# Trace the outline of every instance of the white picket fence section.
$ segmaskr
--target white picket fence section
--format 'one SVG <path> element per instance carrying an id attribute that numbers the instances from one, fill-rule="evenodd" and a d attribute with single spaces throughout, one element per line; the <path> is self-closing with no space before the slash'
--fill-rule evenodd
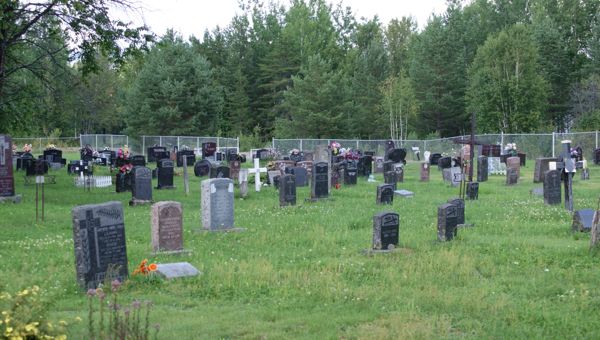
<path id="1" fill-rule="evenodd" d="M 76 187 L 81 187 L 88 186 L 94 188 L 103 188 L 112 186 L 112 176 L 89 176 L 87 177 L 78 177 L 74 178 L 74 183 Z"/>

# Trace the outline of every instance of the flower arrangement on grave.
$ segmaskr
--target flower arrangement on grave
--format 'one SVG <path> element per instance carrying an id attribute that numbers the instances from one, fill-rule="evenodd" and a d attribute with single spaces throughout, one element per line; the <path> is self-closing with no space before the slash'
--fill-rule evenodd
<path id="1" fill-rule="evenodd" d="M 125 146 L 123 148 L 119 148 L 117 153 L 117 157 L 120 158 L 124 159 L 128 159 L 130 154 L 129 149 L 127 145 L 123 145 Z"/>
<path id="2" fill-rule="evenodd" d="M 133 271 L 133 275 L 137 275 L 139 274 L 143 275 L 147 275 L 157 270 L 157 265 L 156 263 L 152 263 L 148 264 L 148 260 L 144 259 L 137 268 Z"/>
<path id="3" fill-rule="evenodd" d="M 518 156 L 518 151 L 516 143 L 507 143 L 504 149 L 506 154 L 512 157 L 517 156 Z"/>
<path id="4" fill-rule="evenodd" d="M 361 155 L 360 151 L 349 148 L 348 149 L 342 148 L 341 151 L 341 155 L 347 160 L 358 160 L 361 156 Z"/>
<path id="5" fill-rule="evenodd" d="M 331 141 L 330 148 L 332 152 L 332 155 L 337 156 L 341 153 L 340 152 L 341 144 L 337 142 L 333 141 L 332 143 Z"/>
<path id="6" fill-rule="evenodd" d="M 58 148 L 53 144 L 49 144 L 47 145 L 45 150 L 55 150 Z"/>
<path id="7" fill-rule="evenodd" d="M 28 153 L 30 153 L 32 149 L 32 145 L 30 144 L 24 144 L 23 148 L 23 152 Z"/>

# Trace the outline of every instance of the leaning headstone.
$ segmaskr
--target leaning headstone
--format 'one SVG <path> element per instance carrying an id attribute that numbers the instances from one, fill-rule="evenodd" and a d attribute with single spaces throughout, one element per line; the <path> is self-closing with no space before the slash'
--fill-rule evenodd
<path id="1" fill-rule="evenodd" d="M 519 173 L 517 169 L 511 167 L 507 167 L 506 180 L 506 185 L 514 185 L 518 183 L 519 175 Z M 517 158 L 519 157 L 515 157 L 513 158 Z"/>
<path id="2" fill-rule="evenodd" d="M 438 241 L 449 241 L 453 239 L 457 234 L 457 209 L 456 205 L 448 203 L 438 206 Z"/>
<path id="3" fill-rule="evenodd" d="M 561 192 L 561 174 L 559 170 L 550 170 L 545 173 L 544 178 L 544 184 L 543 189 L 544 201 L 546 204 L 553 205 L 560 204 L 562 199 Z"/>
<path id="4" fill-rule="evenodd" d="M 457 207 L 456 214 L 457 218 L 456 216 L 457 225 L 460 225 L 465 224 L 465 203 L 463 199 L 458 198 L 448 199 L 448 203 L 451 204 L 455 205 Z"/>
<path id="5" fill-rule="evenodd" d="M 240 195 L 243 199 L 247 196 L 248 192 L 248 169 L 240 169 L 238 180 L 240 189 Z"/>
<path id="6" fill-rule="evenodd" d="M 12 141 L 10 136 L 6 135 L 0 135 L 0 202 L 7 201 L 11 201 L 17 203 L 21 201 L 21 195 L 16 195 L 15 191 L 13 170 L 12 149 Z"/>
<path id="7" fill-rule="evenodd" d="M 392 250 L 398 246 L 399 242 L 399 214 L 392 212 L 381 212 L 373 216 L 373 238 L 372 249 L 376 251 L 381 250 Z"/>
<path id="8" fill-rule="evenodd" d="M 181 203 L 173 201 L 162 201 L 152 205 L 151 210 L 151 217 L 152 223 L 151 235 L 153 250 L 155 252 L 179 252 L 183 250 L 183 228 L 182 207 Z"/>
<path id="9" fill-rule="evenodd" d="M 227 178 L 215 178 L 201 181 L 201 203 L 202 225 L 205 230 L 214 231 L 237 231 L 241 229 L 234 228 L 234 185 L 232 180 Z"/>
<path id="10" fill-rule="evenodd" d="M 138 205 L 147 204 L 152 202 L 152 177 L 150 168 L 138 166 L 133 168 L 131 173 L 132 175 L 131 179 L 132 191 L 132 198 L 129 204 L 133 206 Z"/>
<path id="11" fill-rule="evenodd" d="M 422 162 L 420 168 L 420 181 L 425 182 L 429 181 L 430 175 L 430 166 L 428 162 Z"/>
<path id="12" fill-rule="evenodd" d="M 586 232 L 591 231 L 595 212 L 595 210 L 591 209 L 582 209 L 575 212 L 573 216 L 572 231 L 575 232 Z"/>
<path id="13" fill-rule="evenodd" d="M 327 198 L 329 194 L 329 173 L 328 164 L 324 162 L 317 162 L 313 164 L 311 187 L 311 199 L 316 199 Z"/>
<path id="14" fill-rule="evenodd" d="M 486 156 L 479 156 L 477 160 L 478 164 L 477 165 L 477 182 L 484 182 L 488 180 L 489 165 L 488 164 L 488 157 Z"/>
<path id="15" fill-rule="evenodd" d="M 173 189 L 174 187 L 173 183 L 174 173 L 174 162 L 168 159 L 163 159 L 158 161 L 157 175 L 158 179 L 157 189 Z"/>
<path id="16" fill-rule="evenodd" d="M 549 169 L 549 163 L 552 162 L 558 162 L 558 158 L 537 158 L 535 162 L 535 167 L 534 171 L 533 182 L 536 183 L 544 182 L 544 178 L 545 174 Z"/>
<path id="17" fill-rule="evenodd" d="M 72 209 L 73 231 L 77 280 L 82 289 L 94 288 L 108 280 L 118 279 L 122 282 L 128 277 L 128 264 L 122 202 L 113 201 L 107 203 L 77 206 Z"/>
<path id="18" fill-rule="evenodd" d="M 299 167 L 295 167 L 291 168 L 291 172 L 295 177 L 296 183 L 296 187 L 299 187 L 308 186 L 308 172 L 305 168 L 298 166 Z"/>
<path id="19" fill-rule="evenodd" d="M 199 275 L 201 273 L 193 266 L 187 262 L 180 262 L 176 263 L 157 264 L 156 273 L 162 277 L 168 280 L 178 278 L 187 277 L 191 277 Z"/>
<path id="20" fill-rule="evenodd" d="M 287 175 L 282 175 L 279 179 L 279 194 L 280 206 L 295 205 L 296 203 L 296 184 L 295 175 L 285 174 Z"/>
<path id="21" fill-rule="evenodd" d="M 391 204 L 393 203 L 394 191 L 394 186 L 391 184 L 382 184 L 377 186 L 377 189 L 376 204 Z"/>

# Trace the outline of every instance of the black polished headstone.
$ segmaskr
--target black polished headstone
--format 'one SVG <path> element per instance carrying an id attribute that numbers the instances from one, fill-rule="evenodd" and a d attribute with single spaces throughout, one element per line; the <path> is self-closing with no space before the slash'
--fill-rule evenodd
<path id="1" fill-rule="evenodd" d="M 457 233 L 457 206 L 453 204 L 447 203 L 438 207 L 438 241 L 449 241 L 456 237 Z"/>
<path id="2" fill-rule="evenodd" d="M 430 155 L 430 164 L 433 165 L 438 165 L 439 167 L 439 159 L 443 158 L 441 157 L 443 156 L 439 153 L 434 153 Z"/>
<path id="3" fill-rule="evenodd" d="M 477 181 L 480 182 L 484 182 L 488 180 L 489 166 L 488 161 L 488 157 L 486 156 L 479 156 L 477 160 L 478 163 L 477 168 Z"/>
<path id="4" fill-rule="evenodd" d="M 209 175 L 211 168 L 211 163 L 208 159 L 204 159 L 199 161 L 194 164 L 194 174 L 196 177 L 200 177 Z"/>
<path id="5" fill-rule="evenodd" d="M 183 165 L 183 157 L 187 157 L 187 165 L 190 166 L 195 163 L 195 154 L 193 150 L 181 150 L 177 152 L 176 157 L 177 163 L 177 167 L 182 167 Z"/>
<path id="6" fill-rule="evenodd" d="M 479 183 L 477 182 L 468 182 L 467 184 L 466 191 L 466 195 L 467 199 L 472 200 L 476 200 L 478 199 L 478 195 Z"/>
<path id="7" fill-rule="evenodd" d="M 392 212 L 381 212 L 373 216 L 373 242 L 372 244 L 373 250 L 391 250 L 397 247 L 399 243 L 399 214 Z"/>
<path id="8" fill-rule="evenodd" d="M 450 157 L 443 157 L 438 160 L 438 166 L 440 169 L 444 169 L 451 168 L 452 166 L 452 158 Z"/>
<path id="9" fill-rule="evenodd" d="M 157 173 L 158 181 L 157 189 L 169 189 L 174 188 L 173 180 L 174 176 L 174 162 L 168 159 L 163 159 L 158 162 Z"/>
<path id="10" fill-rule="evenodd" d="M 128 264 L 122 202 L 116 202 L 79 206 L 72 208 L 74 246 L 75 252 L 77 280 L 82 289 L 90 289 L 97 288 L 100 284 L 117 279 L 122 282 L 128 277 Z"/>
<path id="11" fill-rule="evenodd" d="M 562 199 L 561 192 L 561 174 L 559 170 L 550 170 L 545 173 L 544 178 L 543 195 L 544 193 L 544 201 L 546 204 L 553 205 L 560 204 Z"/>
<path id="12" fill-rule="evenodd" d="M 116 175 L 115 186 L 116 184 L 116 193 L 131 191 L 131 175 L 130 173 L 118 172 Z"/>
<path id="13" fill-rule="evenodd" d="M 451 204 L 455 205 L 457 208 L 456 213 L 457 219 L 457 224 L 460 225 L 465 223 L 465 203 L 463 199 L 457 198 L 453 198 L 448 200 L 448 203 Z"/>
<path id="14" fill-rule="evenodd" d="M 13 170 L 12 151 L 12 140 L 10 136 L 6 135 L 0 135 L 0 197 L 10 197 L 15 196 L 15 190 Z"/>
<path id="15" fill-rule="evenodd" d="M 325 162 L 318 162 L 313 164 L 312 176 L 311 187 L 311 199 L 327 198 L 329 194 L 328 164 Z"/>
<path id="16" fill-rule="evenodd" d="M 290 167 L 291 175 L 292 173 L 295 177 L 296 185 L 298 187 L 308 186 L 308 172 L 305 168 L 301 167 L 292 167 L 291 169 Z"/>
<path id="17" fill-rule="evenodd" d="M 285 174 L 287 175 L 279 176 L 279 196 L 280 206 L 295 205 L 296 203 L 296 182 L 295 175 Z"/>
<path id="18" fill-rule="evenodd" d="M 168 154 L 167 148 L 163 146 L 154 146 L 152 147 L 148 147 L 147 150 L 147 160 L 149 163 L 158 161 L 164 158 L 168 158 L 168 156 L 166 157 L 162 157 L 166 154 Z"/>
<path id="19" fill-rule="evenodd" d="M 204 142 L 206 143 L 202 143 L 202 158 L 204 159 L 212 157 L 214 157 L 215 153 L 217 149 L 217 144 L 214 142 Z"/>
<path id="20" fill-rule="evenodd" d="M 358 169 L 353 164 L 352 166 L 348 165 L 345 170 L 344 173 L 344 184 L 347 185 L 356 185 L 357 183 Z"/>
<path id="21" fill-rule="evenodd" d="M 394 193 L 394 186 L 391 184 L 382 184 L 377 186 L 377 189 L 376 204 L 391 204 L 393 203 Z"/>
<path id="22" fill-rule="evenodd" d="M 387 184 L 391 184 L 395 191 L 397 188 L 397 181 L 398 183 L 397 173 L 394 171 L 388 171 L 384 173 L 384 182 Z"/>
<path id="23" fill-rule="evenodd" d="M 144 166 L 146 165 L 146 161 L 144 156 L 142 155 L 135 155 L 130 158 L 130 163 L 131 161 L 132 166 Z"/>
<path id="24" fill-rule="evenodd" d="M 222 165 L 218 164 L 212 164 L 212 165 L 210 169 L 210 178 L 229 178 L 230 176 L 230 168 L 227 166 Z"/>
<path id="25" fill-rule="evenodd" d="M 367 177 L 372 173 L 372 163 L 373 159 L 371 155 L 366 155 L 359 158 L 357 166 L 358 174 L 358 176 L 362 176 Z"/>
<path id="26" fill-rule="evenodd" d="M 152 179 L 151 172 L 150 168 L 138 166 L 133 168 L 131 172 L 132 198 L 130 204 L 144 203 L 152 201 Z"/>
<path id="27" fill-rule="evenodd" d="M 406 150 L 402 148 L 393 148 L 395 149 L 390 149 L 386 154 L 386 160 L 390 160 L 396 163 L 404 162 L 406 157 Z"/>

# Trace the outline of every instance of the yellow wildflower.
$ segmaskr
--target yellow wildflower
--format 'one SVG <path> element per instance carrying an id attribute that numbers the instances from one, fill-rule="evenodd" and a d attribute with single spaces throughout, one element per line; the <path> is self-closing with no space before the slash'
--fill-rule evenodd
<path id="1" fill-rule="evenodd" d="M 68 324 L 66 321 L 62 320 L 60 320 L 59 323 L 61 326 L 67 326 Z"/>
<path id="2" fill-rule="evenodd" d="M 81 317 L 77 316 L 76 318 L 75 316 L 75 320 L 78 322 L 81 322 L 82 321 Z"/>

